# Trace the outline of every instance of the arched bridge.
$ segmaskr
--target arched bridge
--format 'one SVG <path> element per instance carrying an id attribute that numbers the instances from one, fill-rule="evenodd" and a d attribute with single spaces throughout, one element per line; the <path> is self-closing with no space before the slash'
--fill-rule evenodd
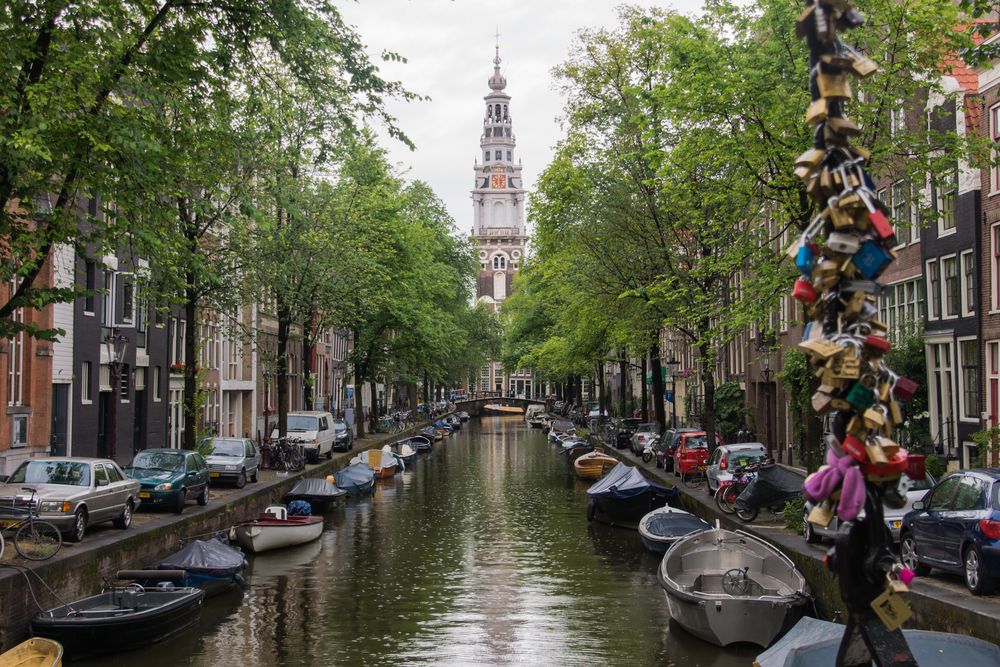
<path id="1" fill-rule="evenodd" d="M 467 412 L 471 415 L 479 415 L 482 407 L 488 404 L 494 404 L 519 407 L 526 410 L 529 405 L 545 405 L 545 401 L 540 399 L 533 399 L 517 398 L 494 396 L 488 396 L 484 397 L 476 397 L 453 402 L 457 410 Z"/>

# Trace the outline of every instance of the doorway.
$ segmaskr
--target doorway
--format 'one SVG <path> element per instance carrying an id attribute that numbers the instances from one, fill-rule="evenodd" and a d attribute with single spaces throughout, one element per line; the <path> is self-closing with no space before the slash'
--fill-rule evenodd
<path id="1" fill-rule="evenodd" d="M 52 408 L 50 454 L 54 456 L 67 456 L 68 417 L 69 401 L 69 391 L 70 385 L 66 383 L 52 384 Z"/>

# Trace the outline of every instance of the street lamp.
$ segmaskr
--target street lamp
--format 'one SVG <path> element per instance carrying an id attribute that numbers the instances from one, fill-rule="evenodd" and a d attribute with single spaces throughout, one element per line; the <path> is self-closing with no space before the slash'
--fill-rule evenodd
<path id="1" fill-rule="evenodd" d="M 759 354 L 760 372 L 765 384 L 764 393 L 764 430 L 765 444 L 769 458 L 773 457 L 771 432 L 770 407 L 770 383 L 773 373 L 771 366 L 773 349 L 776 342 L 773 332 L 761 332 L 758 337 L 757 344 L 757 350 Z"/>
<path id="2" fill-rule="evenodd" d="M 668 361 L 663 362 L 663 366 L 665 367 L 670 378 L 671 400 L 671 419 L 670 417 L 671 428 L 677 429 L 677 404 L 676 389 L 675 384 L 677 371 L 681 363 L 675 358 L 671 357 Z"/>
<path id="3" fill-rule="evenodd" d="M 117 447 L 117 409 L 120 390 L 120 373 L 128 341 L 127 337 L 123 334 L 117 333 L 113 330 L 104 338 L 109 364 L 111 379 L 111 392 L 108 425 L 105 436 L 106 442 L 106 453 L 108 458 L 115 460 Z"/>

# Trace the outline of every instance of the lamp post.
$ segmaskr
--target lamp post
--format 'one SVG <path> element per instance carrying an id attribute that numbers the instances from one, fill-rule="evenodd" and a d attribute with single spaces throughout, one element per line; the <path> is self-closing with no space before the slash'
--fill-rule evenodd
<path id="1" fill-rule="evenodd" d="M 670 420 L 671 428 L 677 429 L 677 421 L 676 416 L 677 408 L 676 385 L 675 387 L 677 370 L 681 364 L 676 358 L 671 357 L 668 361 L 663 362 L 663 365 L 666 370 L 670 378 L 671 402 L 671 415 Z"/>
<path id="2" fill-rule="evenodd" d="M 113 330 L 105 337 L 104 342 L 106 348 L 111 378 L 111 392 L 108 419 L 108 427 L 105 435 L 106 443 L 106 456 L 115 461 L 117 450 L 117 409 L 120 392 L 120 379 L 121 368 L 128 341 L 126 336 Z"/>
<path id="3" fill-rule="evenodd" d="M 769 458 L 773 458 L 770 412 L 770 382 L 774 372 L 771 368 L 772 354 L 775 343 L 774 333 L 760 333 L 757 343 L 757 350 L 759 354 L 760 372 L 764 380 L 764 433 L 766 450 Z"/>

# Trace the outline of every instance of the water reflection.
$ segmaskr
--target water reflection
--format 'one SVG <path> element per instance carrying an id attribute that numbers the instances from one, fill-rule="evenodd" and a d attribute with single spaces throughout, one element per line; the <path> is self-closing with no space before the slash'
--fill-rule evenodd
<path id="1" fill-rule="evenodd" d="M 349 500 L 326 517 L 326 529 L 319 541 L 297 548 L 252 558 L 248 589 L 241 599 L 219 598 L 207 602 L 200 633 L 146 651 L 114 657 L 91 665 L 335 665 L 476 664 L 747 665 L 754 655 L 720 651 L 671 627 L 664 598 L 654 576 L 658 559 L 644 550 L 636 533 L 586 522 L 585 487 L 539 431 L 532 431 L 517 417 L 490 417 L 469 425 L 392 479 L 378 481 L 374 497 Z"/>

